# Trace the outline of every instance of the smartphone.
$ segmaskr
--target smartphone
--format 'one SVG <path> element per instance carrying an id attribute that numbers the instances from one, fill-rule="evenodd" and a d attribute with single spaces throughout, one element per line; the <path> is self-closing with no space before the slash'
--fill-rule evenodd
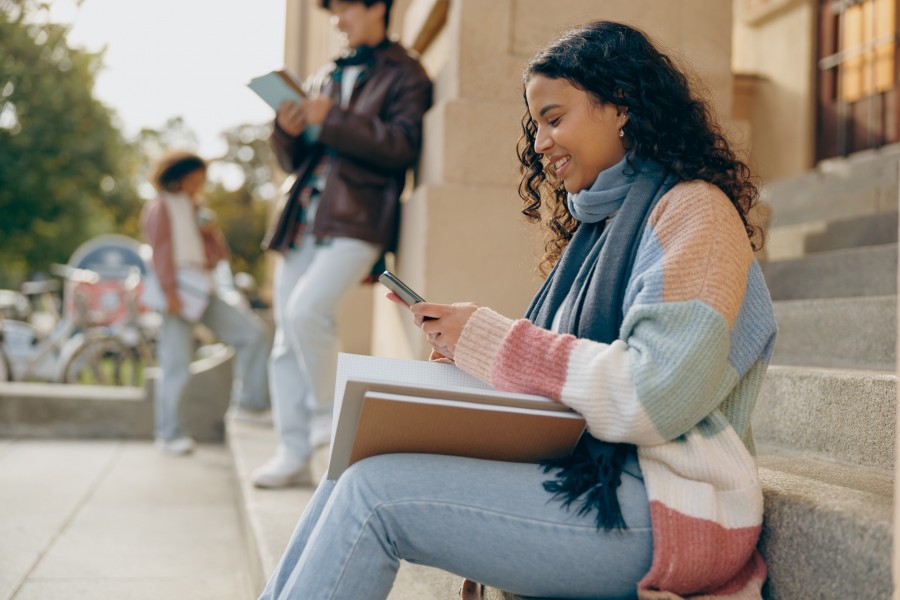
<path id="1" fill-rule="evenodd" d="M 393 292 L 409 305 L 415 304 L 419 302 L 424 302 L 425 300 L 397 277 L 389 271 L 384 271 L 378 278 L 379 282 Z"/>

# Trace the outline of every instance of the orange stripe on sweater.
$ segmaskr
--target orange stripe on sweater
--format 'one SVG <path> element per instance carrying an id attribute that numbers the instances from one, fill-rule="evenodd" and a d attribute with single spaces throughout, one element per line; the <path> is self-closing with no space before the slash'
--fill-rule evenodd
<path id="1" fill-rule="evenodd" d="M 738 213 L 724 193 L 718 188 L 705 182 L 696 181 L 678 185 L 662 198 L 650 217 L 649 224 L 653 227 L 664 254 L 663 302 L 675 302 L 699 299 L 726 317 L 731 328 L 742 305 L 748 271 L 753 259 L 752 249 Z"/>
<path id="2" fill-rule="evenodd" d="M 755 550 L 762 525 L 736 529 L 727 529 L 716 523 L 687 516 L 654 501 L 651 505 L 651 518 L 654 534 L 653 562 L 650 571 L 639 584 L 639 589 L 665 591 L 683 595 L 700 593 L 713 594 L 722 591 L 743 589 L 750 578 L 765 574 L 765 567 Z"/>

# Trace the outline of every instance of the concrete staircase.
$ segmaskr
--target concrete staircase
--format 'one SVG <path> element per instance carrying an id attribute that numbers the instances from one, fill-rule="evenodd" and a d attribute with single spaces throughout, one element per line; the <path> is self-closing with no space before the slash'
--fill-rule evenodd
<path id="1" fill-rule="evenodd" d="M 889 598 L 891 594 L 892 528 L 896 406 L 897 215 L 899 149 L 887 148 L 825 163 L 807 175 L 767 186 L 766 197 L 772 208 L 769 259 L 763 266 L 775 305 L 779 332 L 772 363 L 753 418 L 766 501 L 765 525 L 760 546 L 770 570 L 764 596 L 773 600 L 804 599 Z"/>

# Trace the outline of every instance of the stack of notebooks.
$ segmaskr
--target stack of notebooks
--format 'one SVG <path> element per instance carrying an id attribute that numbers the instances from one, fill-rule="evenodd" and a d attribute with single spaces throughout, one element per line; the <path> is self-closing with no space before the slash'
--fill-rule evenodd
<path id="1" fill-rule="evenodd" d="M 390 453 L 431 453 L 516 462 L 533 462 L 570 454 L 585 428 L 584 418 L 566 406 L 541 396 L 501 392 L 449 364 L 421 361 L 383 358 L 342 353 L 339 357 L 335 395 L 334 420 L 328 478 L 335 481 L 346 468 L 358 461 L 371 456 Z"/>

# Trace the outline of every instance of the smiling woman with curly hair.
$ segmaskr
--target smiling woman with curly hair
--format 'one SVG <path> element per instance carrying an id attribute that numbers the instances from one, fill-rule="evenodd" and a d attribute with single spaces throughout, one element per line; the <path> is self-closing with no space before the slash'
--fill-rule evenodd
<path id="1" fill-rule="evenodd" d="M 756 250 L 762 247 L 763 231 L 749 221 L 749 213 L 758 201 L 758 191 L 747 165 L 738 159 L 713 117 L 707 101 L 693 93 L 689 80 L 669 57 L 657 50 L 645 34 L 626 25 L 608 22 L 599 22 L 569 32 L 533 58 L 526 70 L 526 77 L 537 76 L 568 81 L 574 87 L 586 92 L 597 105 L 612 104 L 629 113 L 622 140 L 628 157 L 651 157 L 672 171 L 680 181 L 701 180 L 711 183 L 723 191 L 734 205 Z M 579 223 L 565 207 L 567 192 L 561 181 L 544 163 L 543 156 L 534 149 L 537 124 L 528 110 L 528 100 L 525 96 L 526 107 L 518 149 L 523 175 L 519 191 L 526 205 L 523 214 L 533 222 L 545 220 L 548 238 L 543 268 L 554 264 Z M 573 53 L 578 53 L 578 60 L 572 60 Z"/>
<path id="2" fill-rule="evenodd" d="M 704 101 L 692 94 L 685 75 L 637 29 L 619 23 L 595 22 L 573 30 L 539 53 L 524 71 L 526 113 L 518 151 L 524 169 L 520 189 L 527 217 L 546 225 L 550 233 L 544 265 L 553 267 L 522 320 L 511 319 L 473 303 L 443 304 L 420 302 L 409 308 L 438 356 L 501 390 L 543 395 L 582 414 L 588 427 L 572 453 L 537 465 L 422 454 L 379 455 L 354 464 L 335 482 L 321 483 L 264 598 L 386 598 L 401 558 L 469 577 L 464 591 L 477 590 L 476 581 L 528 597 L 673 599 L 700 595 L 705 598 L 758 599 L 767 568 L 755 548 L 762 524 L 763 504 L 749 420 L 771 353 L 776 331 L 771 301 L 751 244 L 756 232 L 746 217 L 758 194 L 745 165 L 735 157 Z"/>

